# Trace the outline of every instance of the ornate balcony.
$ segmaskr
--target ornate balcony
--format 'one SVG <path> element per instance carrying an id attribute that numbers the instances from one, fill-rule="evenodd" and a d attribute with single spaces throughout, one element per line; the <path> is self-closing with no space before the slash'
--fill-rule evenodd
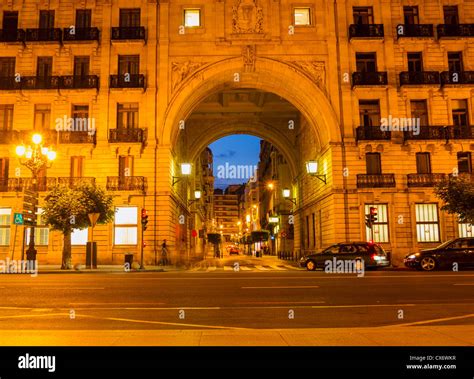
<path id="1" fill-rule="evenodd" d="M 99 77 L 96 75 L 88 75 L 86 76 L 61 76 L 60 89 L 99 89 Z"/>
<path id="2" fill-rule="evenodd" d="M 432 24 L 399 24 L 396 29 L 397 33 L 397 39 L 403 37 L 414 37 L 419 38 L 430 37 L 434 37 L 434 29 Z"/>
<path id="3" fill-rule="evenodd" d="M 95 178 L 93 177 L 59 177 L 58 180 L 58 184 L 68 186 L 71 188 L 73 188 L 81 184 L 86 184 L 84 183 L 95 185 Z"/>
<path id="4" fill-rule="evenodd" d="M 405 71 L 400 73 L 400 85 L 440 85 L 440 77 L 439 72 L 435 71 Z"/>
<path id="5" fill-rule="evenodd" d="M 451 37 L 474 37 L 474 24 L 441 24 L 437 26 L 437 32 L 438 38 Z"/>
<path id="6" fill-rule="evenodd" d="M 357 141 L 362 140 L 390 140 L 391 138 L 391 132 L 389 131 L 382 131 L 380 126 L 360 126 L 356 128 L 356 139 Z"/>
<path id="7" fill-rule="evenodd" d="M 386 188 L 395 187 L 395 174 L 357 174 L 357 188 Z"/>
<path id="8" fill-rule="evenodd" d="M 107 177 L 107 182 L 106 189 L 112 191 L 146 191 L 146 178 L 142 176 L 116 176 L 112 177 Z"/>
<path id="9" fill-rule="evenodd" d="M 91 134 L 87 131 L 59 131 L 59 143 L 68 144 L 96 144 L 96 133 L 94 130 L 94 134 Z"/>
<path id="10" fill-rule="evenodd" d="M 416 135 L 414 130 L 408 131 L 404 131 L 404 140 L 441 140 L 447 138 L 446 132 L 446 128 L 443 126 L 435 126 L 421 125 L 419 128 L 419 133 Z"/>
<path id="11" fill-rule="evenodd" d="M 74 28 L 76 29 L 68 28 L 63 28 L 63 42 L 71 42 L 94 41 L 99 41 L 100 33 L 98 27 L 91 27 L 87 28 Z"/>
<path id="12" fill-rule="evenodd" d="M 21 88 L 21 82 L 16 79 L 16 78 L 12 76 L 13 77 L 0 77 L 0 90 L 17 90 Z"/>
<path id="13" fill-rule="evenodd" d="M 17 178 L 0 178 L 0 192 L 16 192 L 20 191 L 19 183 L 19 179 Z"/>
<path id="14" fill-rule="evenodd" d="M 119 128 L 115 129 L 109 129 L 109 143 L 122 143 L 124 142 L 129 143 L 145 143 L 147 138 L 147 129 L 139 128 Z"/>
<path id="15" fill-rule="evenodd" d="M 443 71 L 440 75 L 442 85 L 460 85 L 465 84 L 470 85 L 474 85 L 474 71 L 463 71 L 459 72 L 449 71 Z"/>
<path id="16" fill-rule="evenodd" d="M 8 144 L 17 142 L 19 139 L 19 132 L 15 130 L 0 130 L 0 144 Z"/>
<path id="17" fill-rule="evenodd" d="M 383 24 L 351 24 L 349 27 L 349 41 L 353 38 L 384 38 L 384 28 Z"/>
<path id="18" fill-rule="evenodd" d="M 0 29 L 0 42 L 25 42 L 26 34 L 25 30 L 23 29 L 15 29 L 11 30 L 5 29 Z"/>
<path id="19" fill-rule="evenodd" d="M 35 29 L 26 29 L 26 36 L 25 40 L 28 42 L 62 42 L 62 30 L 59 28 L 51 28 L 43 29 L 37 28 Z"/>
<path id="20" fill-rule="evenodd" d="M 145 76 L 141 74 L 130 74 L 128 75 L 110 75 L 110 85 L 109 83 L 110 88 L 140 88 L 145 89 Z"/>
<path id="21" fill-rule="evenodd" d="M 59 89 L 61 80 L 61 77 L 57 76 L 40 77 L 38 76 L 22 76 L 19 85 L 19 89 L 26 90 L 30 90 L 53 89 Z"/>
<path id="22" fill-rule="evenodd" d="M 37 179 L 37 183 L 38 191 L 48 191 L 52 189 L 57 183 L 57 178 L 45 177 L 40 177 L 38 178 Z M 19 188 L 21 191 L 28 190 L 33 190 L 33 179 L 31 178 L 19 178 L 19 182 L 18 184 Z"/>
<path id="23" fill-rule="evenodd" d="M 433 187 L 444 179 L 446 178 L 446 174 L 440 173 L 431 173 L 427 174 L 407 174 L 407 181 L 408 187 Z"/>
<path id="24" fill-rule="evenodd" d="M 140 26 L 141 27 L 112 27 L 111 39 L 114 40 L 145 40 L 146 35 L 145 34 L 145 28 Z"/>
<path id="25" fill-rule="evenodd" d="M 446 128 L 447 140 L 452 139 L 456 140 L 463 139 L 474 139 L 474 126 L 466 125 L 464 126 L 447 126 Z"/>
<path id="26" fill-rule="evenodd" d="M 387 72 L 354 72 L 352 75 L 352 87 L 359 86 L 372 86 L 387 85 L 388 82 L 387 77 Z"/>

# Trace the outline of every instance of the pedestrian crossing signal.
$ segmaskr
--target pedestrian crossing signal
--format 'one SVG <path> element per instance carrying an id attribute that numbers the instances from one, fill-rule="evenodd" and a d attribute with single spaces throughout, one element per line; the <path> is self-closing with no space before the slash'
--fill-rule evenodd
<path id="1" fill-rule="evenodd" d="M 144 230 L 148 229 L 147 228 L 148 218 L 147 210 L 143 208 L 141 211 L 141 221 L 143 229 Z"/>
<path id="2" fill-rule="evenodd" d="M 370 220 L 372 224 L 376 222 L 377 220 L 377 208 L 375 207 L 370 207 Z"/>

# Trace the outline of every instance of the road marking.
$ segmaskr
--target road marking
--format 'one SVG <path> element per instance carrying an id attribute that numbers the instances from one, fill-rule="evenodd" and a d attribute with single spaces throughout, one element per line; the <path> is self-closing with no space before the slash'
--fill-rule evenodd
<path id="1" fill-rule="evenodd" d="M 270 265 L 270 267 L 276 270 L 281 271 L 286 271 L 286 269 L 279 267 L 275 265 Z"/>
<path id="2" fill-rule="evenodd" d="M 258 302 L 246 302 L 236 303 L 239 304 L 289 304 L 287 305 L 296 304 L 308 304 L 306 305 L 310 306 L 310 304 L 322 304 L 326 302 L 324 301 L 289 301 L 287 302 L 283 301 L 277 302 L 279 301 L 271 302 L 260 302 L 256 301 Z"/>
<path id="3" fill-rule="evenodd" d="M 411 306 L 416 306 L 416 304 L 369 304 L 367 305 L 337 305 L 317 306 L 312 306 L 312 308 L 357 308 L 376 307 L 390 307 Z"/>
<path id="4" fill-rule="evenodd" d="M 229 266 L 224 266 L 224 271 L 233 271 L 233 267 Z"/>
<path id="5" fill-rule="evenodd" d="M 211 266 L 207 268 L 208 273 L 210 271 L 215 271 L 217 269 L 216 266 Z"/>
<path id="6" fill-rule="evenodd" d="M 452 285 L 459 286 L 474 286 L 474 283 L 456 283 Z"/>
<path id="7" fill-rule="evenodd" d="M 239 266 L 239 269 L 243 271 L 252 271 L 252 269 L 248 267 L 244 266 Z"/>
<path id="8" fill-rule="evenodd" d="M 298 268 L 290 265 L 283 265 L 283 267 L 294 270 L 302 271 L 303 270 L 302 268 Z"/>
<path id="9" fill-rule="evenodd" d="M 73 302 L 75 303 L 69 303 L 72 305 L 137 305 L 141 304 L 156 305 L 162 305 L 167 303 L 161 302 L 140 302 L 126 303 L 114 302 L 110 302 L 102 303 L 104 302 L 98 303 L 99 302 L 94 303 L 90 302 L 77 303 Z"/>
<path id="10" fill-rule="evenodd" d="M 259 269 L 257 270 L 265 271 L 269 271 L 269 269 L 264 267 L 260 265 L 255 265 L 255 268 Z"/>
<path id="11" fill-rule="evenodd" d="M 468 314 L 468 315 L 449 317 L 436 319 L 420 321 L 408 323 L 400 324 L 394 324 L 390 326 L 409 326 L 418 325 L 429 324 L 439 322 L 455 320 L 469 318 L 474 317 L 474 314 Z"/>
<path id="12" fill-rule="evenodd" d="M 319 288 L 319 286 L 268 286 L 266 287 L 240 287 L 243 289 L 300 289 L 315 288 Z"/>
<path id="13" fill-rule="evenodd" d="M 105 287 L 35 287 L 35 289 L 42 290 L 105 290 Z"/>
<path id="14" fill-rule="evenodd" d="M 35 314 L 21 315 L 1 316 L 0 315 L 0 319 L 19 318 L 29 318 L 38 317 L 57 316 L 65 316 L 69 317 L 71 315 L 68 313 L 54 313 L 52 314 L 49 313 L 45 314 Z"/>

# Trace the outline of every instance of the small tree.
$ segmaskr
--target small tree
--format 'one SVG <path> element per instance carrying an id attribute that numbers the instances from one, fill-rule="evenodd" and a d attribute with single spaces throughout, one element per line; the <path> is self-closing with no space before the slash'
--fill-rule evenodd
<path id="1" fill-rule="evenodd" d="M 101 188 L 90 184 L 84 183 L 72 188 L 63 185 L 59 185 L 53 188 L 48 194 L 45 199 L 42 217 L 46 225 L 49 225 L 52 230 L 58 230 L 63 234 L 64 240 L 62 255 L 62 262 L 61 269 L 71 269 L 71 234 L 73 229 L 84 229 L 91 226 L 88 216 L 89 213 L 100 213 L 98 224 L 105 224 L 112 220 L 114 215 L 113 202 L 113 197 L 109 195 Z"/>
<path id="2" fill-rule="evenodd" d="M 452 214 L 458 214 L 460 222 L 474 224 L 474 183 L 471 178 L 471 176 L 464 175 L 460 175 L 455 177 L 451 176 L 439 183 L 434 190 L 437 197 L 441 199 L 445 203 L 440 209 Z"/>

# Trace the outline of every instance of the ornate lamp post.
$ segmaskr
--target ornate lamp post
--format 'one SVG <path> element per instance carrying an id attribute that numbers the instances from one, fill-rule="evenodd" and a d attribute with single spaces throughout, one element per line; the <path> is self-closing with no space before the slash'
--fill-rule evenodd
<path id="1" fill-rule="evenodd" d="M 37 204 L 38 194 L 38 174 L 41 170 L 49 168 L 56 157 L 56 152 L 50 148 L 43 145 L 42 143 L 43 137 L 39 134 L 34 134 L 32 137 L 32 145 L 18 145 L 16 148 L 16 154 L 19 158 L 20 164 L 28 168 L 32 174 L 32 190 L 34 194 L 35 202 Z M 35 232 L 36 220 L 31 227 L 30 230 L 29 246 L 26 253 L 28 261 L 36 261 L 35 236 Z M 36 207 L 33 211 L 36 212 Z"/>

